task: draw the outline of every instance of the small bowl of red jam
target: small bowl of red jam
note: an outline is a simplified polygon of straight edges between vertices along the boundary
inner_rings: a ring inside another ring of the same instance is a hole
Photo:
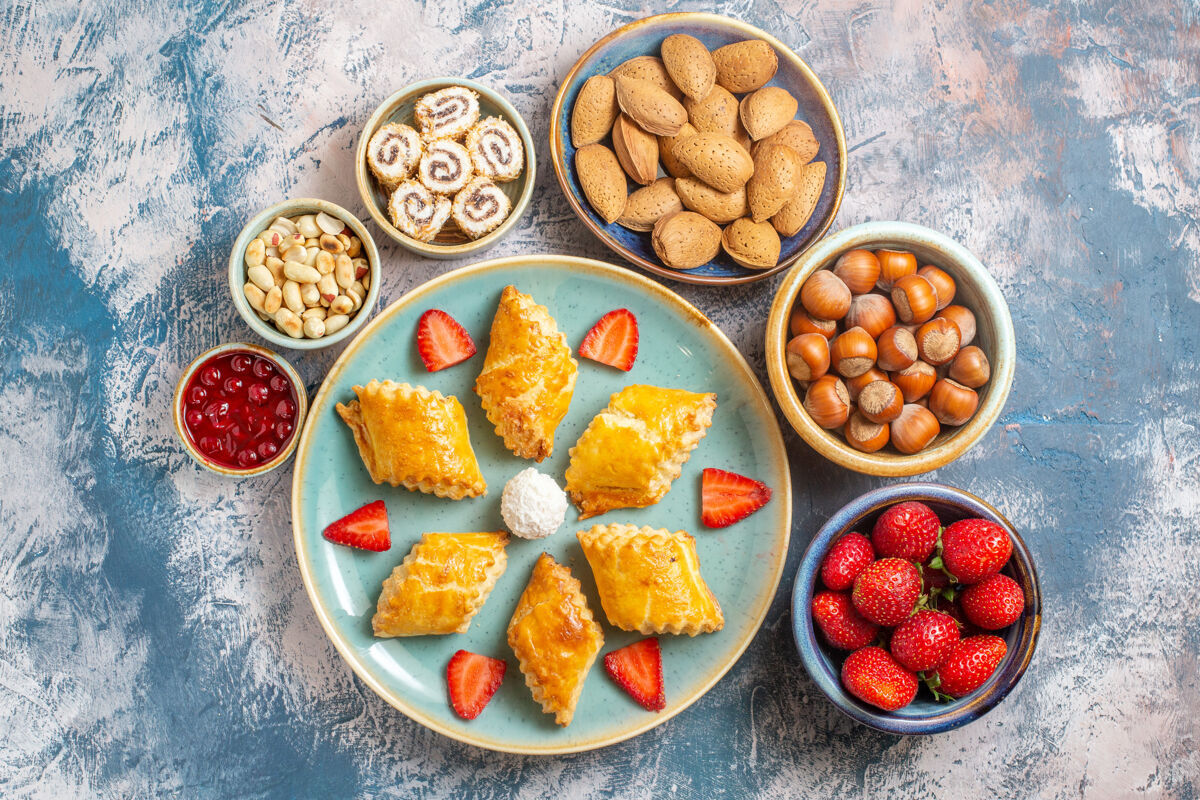
[[[307,409],[307,395],[301,378],[291,365],[268,349],[248,343],[229,343],[205,351],[187,366],[176,388],[173,406],[174,424],[187,452],[203,467],[223,475],[250,476],[268,472],[286,461],[294,453]]]

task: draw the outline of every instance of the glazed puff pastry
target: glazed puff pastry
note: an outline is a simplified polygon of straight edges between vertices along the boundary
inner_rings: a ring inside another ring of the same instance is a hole
[[[352,431],[362,459],[375,484],[386,483],[457,500],[486,494],[486,486],[470,443],[465,412],[456,398],[405,383],[372,380],[365,386],[353,386],[358,399],[347,404],[338,403],[335,409]]]
[[[571,722],[586,676],[603,645],[603,633],[588,607],[580,585],[568,568],[557,563],[550,555],[543,553],[539,558],[508,626],[507,637],[534,698],[546,713],[553,713],[557,724],[564,727]]]
[[[648,634],[686,634],[691,636],[723,629],[724,619],[720,606],[701,575],[694,538],[682,530],[671,534],[668,530],[622,524],[592,526],[591,530],[578,532],[577,537],[592,570],[602,607],[610,623],[620,629]]]
[[[383,583],[372,625],[375,637],[398,637],[431,634],[466,633],[473,617],[482,607],[506,566],[505,547],[509,540],[506,532],[426,533]]]
[[[510,285],[504,289],[492,324],[489,345],[484,364],[475,386],[487,416],[508,449],[518,456],[540,462],[552,454],[555,429],[567,412],[573,393],[577,375],[577,365],[564,334],[560,333],[548,310]]]
[[[566,473],[566,490],[580,510],[580,520],[592,517],[616,508],[649,506],[658,502],[669,490],[673,480],[679,476],[683,465],[710,427],[717,396],[644,385],[631,385],[612,395],[608,406],[594,418],[570,452],[571,461]]]

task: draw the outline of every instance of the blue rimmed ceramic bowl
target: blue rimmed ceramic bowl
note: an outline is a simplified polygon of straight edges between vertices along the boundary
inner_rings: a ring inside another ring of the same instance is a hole
[[[563,80],[551,113],[550,144],[552,161],[560,186],[576,214],[607,246],[631,262],[654,274],[685,282],[712,285],[745,283],[762,280],[788,267],[829,228],[839,208],[845,185],[847,153],[841,120],[829,94],[809,65],[780,40],[753,26],[725,16],[699,12],[679,12],[648,17],[623,26],[601,39],[582,55]],[[767,85],[783,87],[799,100],[798,118],[808,122],[821,147],[814,160],[828,164],[824,188],[810,219],[795,236],[783,238],[779,262],[768,270],[752,270],[736,264],[723,250],[710,262],[694,270],[680,271],[664,266],[651,246],[651,235],[605,222],[588,203],[574,167],[575,149],[570,140],[570,114],[583,83],[596,74],[606,74],[625,61],[638,56],[659,55],[663,39],[679,32],[696,37],[711,50],[746,39],[761,39],[773,46],[778,58],[778,71]]]
[[[941,733],[973,722],[998,705],[1018,683],[1032,659],[1041,623],[1041,595],[1035,567],[1030,552],[1012,524],[992,506],[966,491],[934,483],[908,483],[888,486],[865,493],[838,510],[816,534],[804,554],[794,582],[792,604],[793,633],[801,661],[818,687],[839,709],[858,722],[886,733],[913,735]],[[923,688],[909,706],[889,713],[863,703],[844,690],[839,677],[845,653],[828,647],[815,630],[810,610],[822,560],[835,541],[852,530],[868,535],[880,513],[893,504],[914,499],[930,505],[944,524],[967,518],[981,517],[1003,526],[1013,541],[1013,555],[1003,571],[1019,583],[1025,593],[1025,609],[1020,619],[1007,629],[993,632],[1006,640],[1009,652],[985,684],[966,697],[947,703],[939,703]]]

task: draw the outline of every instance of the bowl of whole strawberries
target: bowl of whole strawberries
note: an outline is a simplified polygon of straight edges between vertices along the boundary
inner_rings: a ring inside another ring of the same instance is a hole
[[[793,630],[800,657],[811,677],[838,708],[857,721],[884,732],[913,735],[943,732],[974,721],[997,705],[1017,684],[1032,659],[1040,627],[1040,589],[1032,556],[1011,523],[986,502],[962,490],[929,482],[887,486],[864,494],[835,513],[813,539],[803,557],[793,588]]]
[[[909,476],[939,468],[959,457],[983,437],[1002,412],[1012,384],[1015,362],[1014,330],[1005,299],[985,266],[970,251],[947,236],[921,226],[902,222],[869,222],[849,228],[823,240],[804,253],[778,288],[767,322],[765,353],[773,394],[793,427],[814,450],[843,467],[878,476]]]

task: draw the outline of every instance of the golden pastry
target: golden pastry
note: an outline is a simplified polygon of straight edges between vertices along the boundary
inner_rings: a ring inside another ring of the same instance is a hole
[[[434,634],[466,633],[473,617],[483,605],[506,566],[505,546],[509,540],[508,534],[502,531],[471,533],[426,533],[383,583],[372,625],[375,637],[395,637]]]
[[[694,538],[685,532],[622,524],[592,526],[591,530],[578,532],[577,537],[592,570],[602,607],[610,623],[618,628],[650,635],[663,633],[695,635],[719,630],[725,625],[721,608],[702,577]]]
[[[648,506],[658,502],[667,492],[694,448],[706,434],[716,407],[716,395],[632,384],[611,396],[608,407],[595,417],[570,452],[571,462],[566,472],[566,489],[579,510],[581,520],[616,508]]]
[[[347,404],[337,404],[336,410],[352,431],[362,459],[373,481],[458,500],[464,497],[478,497],[486,494],[486,485],[470,444],[464,410],[456,398],[405,383],[372,380],[365,386],[353,386],[358,399]]]
[[[534,698],[546,713],[553,713],[557,724],[564,727],[570,723],[587,674],[603,645],[603,633],[588,607],[579,583],[565,567],[544,552],[539,558],[508,626],[507,637]]]
[[[519,457],[541,461],[552,454],[555,429],[567,412],[573,394],[577,373],[577,365],[567,341],[546,308],[510,285],[504,289],[492,325],[489,345],[483,368],[475,384],[475,391],[480,396],[485,413],[508,448]]]

